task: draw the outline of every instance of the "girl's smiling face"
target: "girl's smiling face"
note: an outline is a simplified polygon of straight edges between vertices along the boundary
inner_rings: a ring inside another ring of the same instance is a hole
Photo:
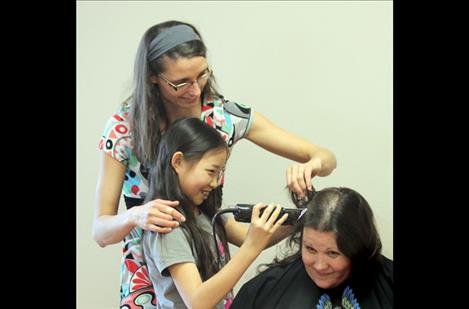
[[[182,192],[191,200],[194,206],[200,205],[208,196],[212,190],[218,186],[220,177],[223,173],[223,171],[227,157],[227,153],[226,149],[213,149],[204,154],[198,161],[185,161],[182,152],[176,152],[173,156],[173,167],[175,168],[179,181]]]

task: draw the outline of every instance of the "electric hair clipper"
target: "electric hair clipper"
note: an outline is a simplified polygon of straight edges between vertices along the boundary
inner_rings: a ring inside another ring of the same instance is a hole
[[[254,204],[236,204],[233,208],[233,214],[236,221],[241,222],[246,222],[251,223],[251,217],[252,211]],[[289,214],[286,220],[282,225],[292,225],[300,221],[307,210],[307,208],[282,208],[278,217],[281,218],[285,213]],[[262,215],[265,208],[260,210],[260,214]]]

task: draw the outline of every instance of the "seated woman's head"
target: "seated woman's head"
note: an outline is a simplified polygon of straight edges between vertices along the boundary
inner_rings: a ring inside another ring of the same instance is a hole
[[[308,208],[305,217],[300,239],[301,255],[306,271],[315,284],[324,289],[336,287],[356,273],[360,273],[356,276],[364,275],[360,271],[366,271],[367,267],[379,260],[382,246],[379,235],[376,228],[372,211],[366,200],[357,192],[351,189],[342,187],[332,187],[311,193],[312,197],[304,206]]]

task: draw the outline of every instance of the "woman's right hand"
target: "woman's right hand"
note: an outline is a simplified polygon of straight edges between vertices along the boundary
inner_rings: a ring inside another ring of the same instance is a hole
[[[160,199],[156,199],[140,206],[135,206],[131,208],[130,220],[134,225],[146,230],[162,233],[168,233],[174,228],[179,226],[179,222],[185,222],[185,217],[175,209],[179,205],[179,201],[173,201]]]
[[[271,204],[266,207],[266,204],[258,203],[253,208],[251,218],[251,222],[246,239],[244,243],[245,244],[253,247],[260,251],[267,247],[274,233],[282,224],[287,219],[288,215],[287,213],[277,220],[279,214],[282,208],[280,205]],[[264,212],[260,216],[260,210],[265,207]]]

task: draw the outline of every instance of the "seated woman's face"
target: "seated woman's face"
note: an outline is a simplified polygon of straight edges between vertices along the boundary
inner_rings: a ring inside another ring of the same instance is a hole
[[[303,229],[302,259],[307,273],[317,286],[324,289],[332,288],[338,286],[350,276],[351,268],[351,261],[339,251],[336,242],[335,232],[322,232],[307,227]]]

